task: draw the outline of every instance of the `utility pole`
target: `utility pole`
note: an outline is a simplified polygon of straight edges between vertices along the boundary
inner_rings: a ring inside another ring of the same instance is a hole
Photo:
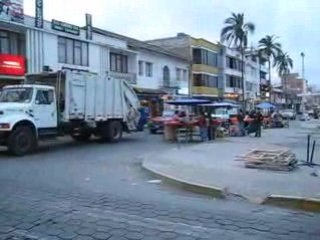
[[[304,112],[305,108],[305,95],[307,92],[308,83],[306,79],[305,81],[305,64],[304,60],[305,58],[305,54],[306,53],[302,52],[299,54],[301,55],[302,63],[302,73],[303,85],[305,85],[303,89],[302,105],[302,109]]]

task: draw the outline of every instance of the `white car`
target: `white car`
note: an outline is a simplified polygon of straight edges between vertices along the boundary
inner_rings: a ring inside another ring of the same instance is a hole
[[[281,116],[285,119],[289,119],[294,120],[296,119],[296,114],[293,109],[285,109],[280,112]]]
[[[309,121],[310,119],[310,117],[308,113],[303,113],[300,117],[300,121]]]

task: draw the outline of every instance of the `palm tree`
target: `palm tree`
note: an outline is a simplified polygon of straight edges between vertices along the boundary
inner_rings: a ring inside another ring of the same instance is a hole
[[[240,50],[241,54],[242,65],[241,72],[241,78],[242,88],[244,107],[246,107],[245,95],[244,67],[245,68],[244,60],[245,48],[247,47],[248,41],[248,35],[254,33],[255,29],[255,25],[253,23],[249,22],[245,22],[244,14],[242,13],[233,13],[232,12],[231,17],[226,18],[224,22],[225,26],[222,28],[221,33],[221,41],[223,42],[227,42],[230,46],[234,47],[239,50]]]
[[[281,51],[275,59],[274,65],[275,67],[276,65],[279,76],[284,79],[284,86],[285,100],[287,104],[287,91],[286,93],[287,87],[287,83],[286,78],[290,72],[290,71],[293,67],[293,61],[292,59],[287,52],[283,52]]]
[[[293,67],[293,61],[292,59],[287,52],[283,52],[281,51],[276,57],[274,66],[276,66],[278,71],[279,76],[282,77],[290,73],[290,71]]]
[[[268,64],[269,82],[271,88],[271,63],[272,59],[274,61],[281,51],[281,44],[276,40],[279,38],[274,35],[266,35],[264,38],[260,39],[259,44],[258,46],[260,51],[267,57],[268,61]],[[271,92],[270,94],[270,100],[271,98]]]

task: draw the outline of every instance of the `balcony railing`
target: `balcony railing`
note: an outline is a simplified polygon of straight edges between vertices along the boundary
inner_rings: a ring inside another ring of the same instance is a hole
[[[136,84],[137,82],[137,75],[134,73],[128,73],[114,72],[110,72],[110,76],[118,79],[123,79],[127,81],[128,83],[132,84]]]
[[[179,88],[180,86],[179,81],[172,79],[171,79],[168,81],[160,80],[159,85],[160,88]]]

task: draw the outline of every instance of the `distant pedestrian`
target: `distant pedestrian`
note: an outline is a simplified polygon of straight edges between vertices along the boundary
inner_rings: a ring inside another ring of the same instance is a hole
[[[246,134],[246,132],[244,124],[244,119],[245,117],[243,112],[241,108],[238,113],[237,118],[239,126],[240,134],[241,136],[245,136]]]
[[[261,137],[261,129],[263,120],[263,116],[260,110],[259,109],[255,115],[254,122],[255,122],[256,132],[255,137]]]
[[[201,112],[201,114],[199,118],[198,123],[199,124],[201,140],[204,142],[208,140],[208,132],[206,116],[205,116],[204,112]]]

